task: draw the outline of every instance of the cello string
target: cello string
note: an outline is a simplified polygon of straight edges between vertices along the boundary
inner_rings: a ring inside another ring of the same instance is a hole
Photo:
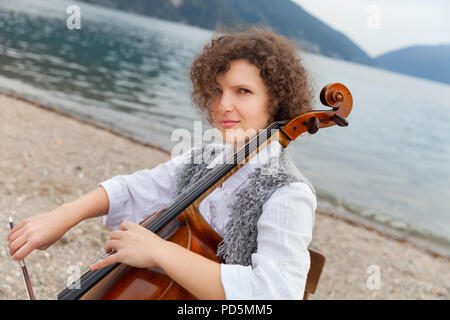
[[[175,204],[178,203],[175,208],[168,209],[167,213],[151,222],[151,226],[145,226],[148,229],[152,228],[154,232],[173,219],[172,215],[175,215],[188,199],[191,203],[192,194],[196,196],[203,187],[204,189],[205,182],[214,181],[218,180],[225,175],[224,171],[228,169],[231,164],[231,159],[238,164],[241,162],[233,160],[241,159],[245,160],[246,148],[249,155],[256,150],[255,144],[260,142],[259,141],[264,133],[267,138],[267,132],[274,129],[274,127],[279,127],[284,121],[282,122],[276,122],[267,128],[251,139],[251,141],[245,145],[235,154],[227,159],[226,163],[220,167],[215,171],[213,171],[208,174],[195,183],[184,192],[171,203]],[[261,142],[264,143],[268,138]]]
[[[169,207],[176,205],[172,210],[173,214],[165,214],[156,218],[145,227],[150,231],[150,228],[157,229],[162,227],[167,223],[175,218],[170,216],[177,212],[181,211],[178,209],[194,194],[198,198],[197,194],[204,186],[205,182],[216,181],[227,174],[223,172],[228,169],[229,165],[234,164],[239,164],[247,158],[246,155],[248,156],[254,152],[259,145],[261,139],[263,135],[267,138],[260,143],[263,144],[274,134],[271,134],[268,138],[267,134],[269,130],[280,129],[281,125],[288,121],[273,122],[275,123],[264,129],[254,137],[237,152],[231,155],[225,160],[225,164],[221,166],[216,170],[214,171],[217,167],[211,169],[214,170],[210,172],[203,178],[198,181],[179,196],[174,199],[169,205]],[[83,275],[76,281],[80,281],[80,286],[83,285],[82,281],[87,281],[96,275],[96,273],[92,271],[88,267],[83,270]],[[61,293],[64,289],[69,289],[66,283],[50,295],[53,296],[57,293]],[[94,262],[104,258],[114,253],[115,252],[109,252],[111,253],[101,255]],[[230,169],[231,171],[235,166]],[[71,285],[76,282],[75,280]]]
[[[95,276],[95,273],[88,273],[84,275],[83,275],[85,278],[80,281],[86,281],[86,283],[90,279]],[[186,193],[185,193],[183,197],[178,197],[171,203],[175,203],[178,201],[184,202],[186,199],[187,198]],[[155,225],[154,223],[156,222],[156,218],[151,225],[152,226],[148,226],[145,228],[149,229]],[[194,194],[198,193],[198,184],[197,184],[194,192],[193,191]],[[161,222],[157,224],[157,226],[163,224],[164,224],[165,221],[161,221]],[[252,145],[255,143],[253,142],[257,140],[255,138],[251,140]],[[241,151],[240,154],[242,154],[242,151],[245,151],[245,146],[239,151]],[[180,211],[175,209],[177,209],[176,207],[171,211]],[[228,160],[227,163],[231,157],[230,157]]]
[[[83,273],[82,277],[85,276],[84,282],[85,281],[89,281],[90,277],[91,278],[96,274],[94,273],[87,273],[85,274]],[[181,201],[185,200],[186,197],[186,193],[182,198],[181,200],[177,199],[176,199],[171,203],[176,203],[177,201]],[[57,292],[67,288],[68,287],[67,285],[63,285]],[[97,260],[101,259],[105,256],[104,255],[100,257]],[[197,193],[198,188],[196,188],[194,193]],[[175,213],[177,208],[174,208],[175,211]],[[164,223],[164,221],[160,222],[163,223]],[[146,228],[149,229],[149,227]],[[155,222],[154,220],[153,222]],[[77,280],[80,280],[81,278],[80,279]]]
[[[80,281],[80,287],[81,285],[81,279],[83,275],[90,271],[89,266],[96,262],[109,256],[116,252],[114,250],[110,252],[103,254],[99,256],[80,272],[80,277],[69,285],[68,286],[67,282],[63,284],[54,291],[54,292],[47,296],[46,300],[51,300],[55,295],[60,294],[63,290],[68,289],[70,289],[68,287],[72,285],[78,281]]]
[[[228,171],[231,157],[229,157],[224,165],[217,168],[212,168],[217,170],[212,171],[185,190],[185,191],[172,201],[167,211],[164,215],[160,216],[151,222],[145,227],[150,230],[154,232],[160,229],[167,223],[175,218],[175,214],[177,214],[182,210],[179,208],[185,207],[187,203],[193,202],[193,198],[198,198],[200,192],[206,185],[210,184],[210,181],[214,181],[221,176],[223,176],[225,171]],[[235,154],[233,154],[233,155],[235,159]]]

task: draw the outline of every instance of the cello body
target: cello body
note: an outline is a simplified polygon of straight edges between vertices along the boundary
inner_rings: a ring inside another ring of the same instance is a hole
[[[169,277],[165,272],[158,268],[137,268],[122,264],[92,288],[84,295],[79,299],[108,300],[192,300],[197,298],[184,288]],[[173,221],[157,234],[167,240],[176,243],[181,246],[219,263],[223,262],[216,256],[216,248],[222,239],[218,233],[206,222],[198,210],[197,201],[187,208]],[[145,225],[150,222],[165,211],[165,209],[140,222]]]

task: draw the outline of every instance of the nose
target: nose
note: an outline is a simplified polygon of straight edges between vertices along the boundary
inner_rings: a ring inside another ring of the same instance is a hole
[[[231,93],[227,91],[223,91],[220,99],[219,108],[223,111],[230,111],[233,109],[233,105],[234,101],[233,97]]]

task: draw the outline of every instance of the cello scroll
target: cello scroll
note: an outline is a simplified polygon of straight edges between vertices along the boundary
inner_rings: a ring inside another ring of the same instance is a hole
[[[346,118],[351,112],[353,101],[352,95],[347,87],[340,83],[330,83],[321,90],[320,96],[320,100],[323,105],[331,107],[333,110],[314,110],[298,116],[290,121],[280,130],[288,137],[289,141],[295,140],[300,134],[307,132],[314,134],[321,128],[329,127],[336,124],[339,126],[348,126],[348,122]]]

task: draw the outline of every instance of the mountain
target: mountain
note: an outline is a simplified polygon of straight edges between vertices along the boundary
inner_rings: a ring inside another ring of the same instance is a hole
[[[450,84],[450,44],[445,45],[427,46],[412,46],[398,50],[392,51],[379,56],[375,58],[376,65],[382,68],[397,72],[403,73],[414,76],[442,82]]]
[[[289,0],[150,0],[80,0],[82,1],[158,18],[197,26],[213,30],[223,27],[243,26],[257,23],[269,26],[275,31],[285,36],[294,38],[302,45],[312,52],[332,57],[369,65],[374,65],[375,61],[343,34],[333,29],[318,19],[309,14],[298,5]]]

